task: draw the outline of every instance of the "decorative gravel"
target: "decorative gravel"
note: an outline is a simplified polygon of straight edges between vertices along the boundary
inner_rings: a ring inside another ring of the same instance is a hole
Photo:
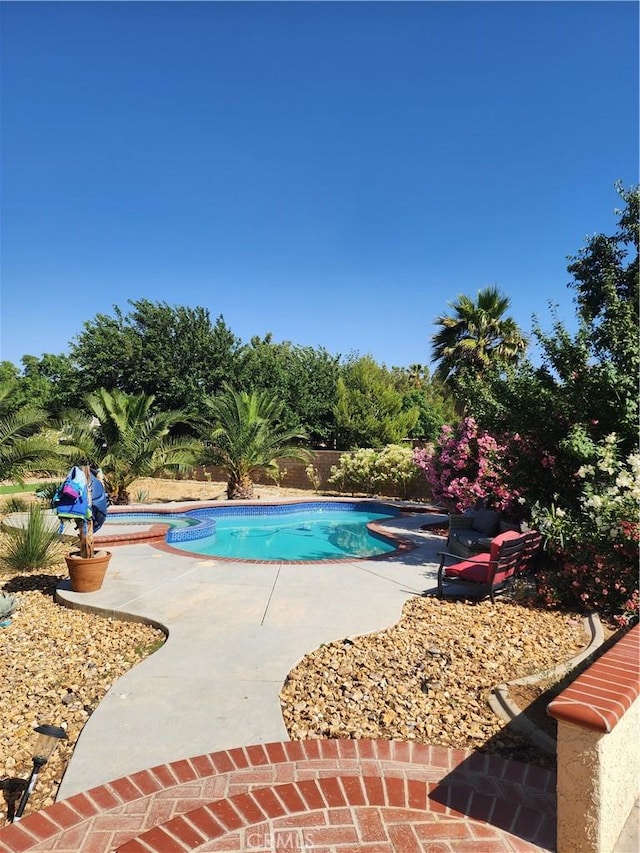
[[[447,747],[476,749],[547,766],[554,760],[492,713],[487,700],[492,689],[500,683],[538,672],[573,657],[588,644],[581,616],[532,609],[507,601],[472,603],[452,602],[429,597],[418,597],[407,602],[397,625],[376,633],[325,644],[303,658],[289,674],[280,695],[284,721],[292,739],[335,737],[413,740]]]
[[[11,780],[27,778],[32,768],[32,752],[37,737],[33,727],[46,723],[66,728],[68,740],[62,741],[40,773],[36,787],[29,800],[25,814],[53,804],[62,776],[84,724],[116,679],[162,644],[165,638],[162,632],[144,624],[118,621],[64,607],[53,601],[55,586],[67,573],[64,563],[43,574],[17,575],[0,567],[0,588],[15,595],[19,604],[8,627],[0,628],[0,708],[0,782],[5,798],[16,792],[20,795],[20,784]],[[4,825],[7,805],[0,800],[0,826]]]

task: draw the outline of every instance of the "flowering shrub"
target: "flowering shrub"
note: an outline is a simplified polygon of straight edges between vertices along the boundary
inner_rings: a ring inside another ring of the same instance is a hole
[[[416,480],[418,473],[413,460],[413,451],[409,448],[391,444],[378,451],[371,449],[362,449],[342,454],[339,465],[331,467],[329,482],[338,486],[340,490],[373,494],[398,495],[405,499],[410,492],[411,486]]]
[[[373,462],[371,482],[374,492],[387,495],[398,495],[405,500],[411,494],[411,487],[417,480],[419,474],[413,459],[413,452],[411,448],[395,444],[390,444],[378,452]]]
[[[371,483],[373,472],[373,464],[376,453],[373,449],[360,449],[349,453],[343,453],[337,466],[332,466],[330,472],[329,483],[335,485],[342,491],[349,491],[353,494],[359,492],[372,493]]]
[[[508,444],[500,442],[488,433],[480,430],[472,417],[466,417],[454,428],[449,425],[443,426],[436,448],[414,449],[413,461],[424,473],[430,485],[434,499],[453,512],[461,512],[475,505],[481,499],[489,506],[508,515],[519,516],[520,491],[508,485],[512,452]]]
[[[578,510],[571,510],[553,503],[550,508],[533,505],[532,521],[544,535],[548,558],[537,579],[539,596],[546,603],[595,610],[612,615],[622,625],[637,621],[640,597],[638,590],[638,555],[639,535],[638,510],[640,498],[640,454],[631,454],[623,461],[618,459],[616,435],[611,433],[600,445],[592,444],[592,464],[581,465],[575,475],[581,486]]]

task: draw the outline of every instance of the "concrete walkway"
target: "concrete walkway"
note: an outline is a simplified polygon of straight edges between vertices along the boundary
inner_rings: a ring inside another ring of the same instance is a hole
[[[442,549],[442,539],[421,531],[424,514],[385,521],[386,529],[413,542],[418,547],[388,558],[323,564],[254,564],[178,556],[143,544],[116,546],[102,589],[94,593],[73,593],[66,581],[58,590],[59,599],[67,605],[93,609],[122,618],[125,614],[163,626],[169,634],[165,645],[118,680],[89,719],[77,743],[60,788],[59,800],[149,767],[245,744],[281,741],[288,737],[280,713],[279,692],[287,674],[300,658],[324,642],[378,630],[397,623],[406,600],[435,586],[437,551]]]

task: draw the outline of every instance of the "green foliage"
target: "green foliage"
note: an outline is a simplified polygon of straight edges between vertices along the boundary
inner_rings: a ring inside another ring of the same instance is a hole
[[[307,478],[315,492],[318,493],[320,490],[322,483],[322,479],[318,468],[311,464],[305,468],[305,471]]]
[[[55,482],[48,482],[38,485],[35,491],[36,496],[45,506],[50,507],[53,498],[58,488],[64,481],[60,480]]]
[[[34,503],[29,507],[27,523],[24,528],[13,531],[11,536],[7,537],[4,560],[11,568],[22,571],[49,568],[60,560],[62,552],[57,530],[57,525],[51,526],[52,517],[45,514],[39,503]]]
[[[260,471],[265,471],[273,476],[280,457],[309,462],[310,453],[295,442],[306,438],[301,432],[282,426],[284,405],[282,401],[269,392],[238,392],[226,385],[223,393],[206,401],[207,415],[200,428],[204,444],[202,464],[222,465],[228,474],[227,493],[228,499],[247,499],[253,496],[253,477]]]
[[[413,460],[413,452],[411,448],[398,445],[388,445],[380,450],[362,449],[342,454],[339,464],[332,467],[329,482],[337,486],[342,491],[349,491],[353,494],[357,493],[395,495],[405,499],[411,494],[412,487],[416,484],[419,478],[419,471]]]
[[[328,482],[337,486],[340,491],[348,491],[352,494],[360,493],[373,494],[373,477],[374,463],[376,456],[376,451],[369,448],[362,448],[351,452],[343,453],[337,466],[332,466]]]
[[[339,450],[371,446],[378,447],[397,442],[407,437],[417,422],[419,415],[418,407],[405,408],[405,399],[403,393],[399,391],[392,372],[377,364],[371,356],[350,360],[344,367],[337,383],[337,400],[334,410],[337,429],[337,442]]]
[[[156,408],[166,410],[199,410],[203,397],[218,390],[224,381],[235,376],[240,342],[230,331],[220,315],[213,326],[207,310],[203,308],[176,307],[143,299],[129,302],[132,310],[127,314],[114,305],[114,315],[97,314],[93,320],[84,323],[84,330],[71,346],[71,356],[91,391],[100,388],[117,389],[130,394],[154,395]]]
[[[455,423],[458,419],[454,401],[449,390],[438,378],[430,376],[428,368],[419,364],[414,364],[406,368],[392,368],[392,374],[397,388],[403,395],[403,410],[418,409],[418,419],[406,436],[423,441],[435,441],[444,425]]]
[[[25,476],[38,473],[49,474],[59,472],[63,464],[57,446],[57,436],[47,429],[47,418],[43,411],[30,407],[23,407],[15,411],[11,405],[11,387],[0,387],[0,480],[20,481]]]
[[[517,363],[526,351],[529,342],[513,319],[504,315],[510,304],[509,299],[495,287],[489,287],[478,291],[476,302],[467,295],[461,295],[453,302],[448,303],[455,313],[439,315],[435,322],[440,328],[432,337],[432,359],[438,364],[436,375],[442,382],[455,390],[460,373],[467,372],[481,376],[489,367],[500,368]]]
[[[46,411],[51,418],[59,418],[64,410],[75,405],[85,392],[93,387],[81,373],[68,355],[43,354],[40,358],[25,354],[21,360],[23,367],[23,372],[19,382],[21,392],[30,403]]]
[[[128,488],[135,479],[168,472],[185,472],[194,465],[201,451],[200,443],[189,436],[171,436],[171,430],[185,419],[184,413],[177,411],[152,412],[154,397],[142,394],[130,395],[117,390],[109,391],[103,388],[87,396],[86,402],[91,418],[75,412],[67,412],[63,442],[69,456],[74,458],[74,463],[102,469],[108,491],[114,503],[129,503]]]
[[[375,492],[384,495],[397,495],[403,499],[407,499],[410,495],[419,478],[419,471],[413,459],[413,451],[411,447],[392,444],[385,447],[377,453],[373,468],[372,484]]]
[[[640,342],[638,241],[639,188],[627,190],[616,187],[625,207],[618,212],[618,228],[612,236],[594,235],[567,267],[572,276],[579,329],[572,335],[555,316],[551,331],[545,334],[537,321],[533,328],[543,357],[540,368],[526,360],[508,370],[487,370],[481,377],[462,376],[458,384],[461,396],[481,427],[495,435],[510,435],[519,452],[512,454],[510,484],[532,508],[533,520],[547,535],[548,565],[539,578],[539,589],[544,601],[626,614],[626,621],[637,614],[638,512],[640,493],[637,487],[638,445]]]
[[[270,333],[262,339],[255,337],[248,346],[243,349],[239,358],[239,376],[237,389],[249,392],[268,391],[276,395],[283,403],[282,422],[285,428],[304,431],[312,444],[326,444],[332,440],[335,432],[333,409],[339,372],[339,357],[331,356],[326,350],[295,346],[288,342],[273,343]]]
[[[624,460],[619,457],[616,434],[611,434],[597,445],[583,435],[576,434],[572,441],[577,456],[590,461],[577,469],[575,476],[580,484],[580,494],[577,508],[567,506],[558,494],[550,507],[537,504],[533,507],[532,521],[545,536],[548,558],[537,578],[539,595],[547,602],[572,608],[595,609],[608,615],[616,614],[624,623],[638,619],[638,508],[640,500],[640,453],[631,454]]]

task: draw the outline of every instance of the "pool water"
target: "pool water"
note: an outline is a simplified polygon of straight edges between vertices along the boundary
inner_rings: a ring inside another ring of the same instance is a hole
[[[114,514],[109,520],[136,523],[148,520],[161,521],[172,526],[166,538],[173,547],[188,553],[248,560],[316,561],[354,557],[370,557],[392,552],[398,547],[394,542],[368,530],[367,523],[390,518],[399,513],[392,507],[363,508],[363,504],[327,504],[315,503],[311,505],[297,504],[255,508],[233,507],[199,509],[179,515],[161,516],[157,514],[133,513],[121,518]],[[190,525],[203,523],[209,527],[200,533]]]

